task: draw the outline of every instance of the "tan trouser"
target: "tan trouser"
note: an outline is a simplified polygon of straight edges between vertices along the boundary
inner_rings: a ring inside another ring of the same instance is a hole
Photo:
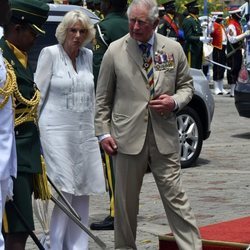
[[[157,184],[170,226],[180,250],[201,250],[202,246],[199,231],[186,194],[183,189],[180,178],[180,169],[179,156],[178,152],[168,155],[164,155],[160,154],[157,148],[151,125],[149,123],[149,127],[144,146],[140,154],[136,155],[127,155],[119,153],[114,157],[116,188],[115,199],[115,249],[136,249],[136,240],[137,218],[139,202],[139,195],[141,188],[144,174],[150,161],[151,170]]]

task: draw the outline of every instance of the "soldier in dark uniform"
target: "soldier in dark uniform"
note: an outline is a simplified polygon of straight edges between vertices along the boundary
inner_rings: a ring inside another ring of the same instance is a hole
[[[104,14],[105,18],[96,25],[96,36],[95,43],[93,49],[93,69],[95,85],[96,85],[98,77],[99,71],[103,56],[107,49],[110,44],[111,43],[116,40],[128,33],[128,22],[126,14],[127,4],[127,0],[122,0],[118,1],[114,0],[101,0],[101,10]],[[110,215],[100,222],[90,224],[90,228],[93,230],[110,230],[114,229],[114,193],[115,189],[114,184],[114,171],[112,165],[112,158],[107,155],[103,153],[103,156],[105,164],[105,173],[108,185],[109,192],[110,196]],[[100,141],[102,138],[99,138]]]
[[[13,180],[14,185],[13,190],[13,202],[7,202],[5,206],[8,226],[5,227],[6,239],[6,250],[25,249],[26,241],[28,237],[28,231],[16,211],[15,206],[19,209],[30,230],[34,230],[34,226],[32,204],[32,194],[34,189],[33,178],[34,174],[41,173],[42,169],[41,162],[41,149],[36,117],[37,108],[40,98],[40,94],[33,80],[33,74],[28,62],[27,53],[34,43],[38,34],[43,34],[44,32],[41,28],[48,16],[49,6],[42,1],[32,0],[33,1],[16,0],[11,1],[11,8],[12,14],[10,22],[4,26],[4,36],[0,41],[0,47],[3,52],[3,55],[12,66],[16,76],[18,89],[14,91],[15,103],[15,134],[17,154],[17,178]]]
[[[184,34],[185,39],[184,50],[188,59],[188,60],[190,67],[200,69],[202,68],[203,48],[203,43],[204,39],[200,22],[198,18],[199,10],[199,6],[196,0],[186,4],[185,7],[186,7],[188,12],[188,16],[183,20],[182,27]]]
[[[161,2],[165,10],[165,15],[161,18],[159,23],[157,32],[174,40],[176,40],[180,42],[181,44],[183,41],[183,34],[182,30],[179,29],[179,26],[175,14],[176,16],[176,11],[175,0],[173,0],[167,1],[165,0]]]

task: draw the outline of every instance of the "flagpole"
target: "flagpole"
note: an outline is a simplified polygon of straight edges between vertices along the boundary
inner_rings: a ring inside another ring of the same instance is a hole
[[[207,0],[204,0],[204,16],[207,16],[208,14],[208,7]]]

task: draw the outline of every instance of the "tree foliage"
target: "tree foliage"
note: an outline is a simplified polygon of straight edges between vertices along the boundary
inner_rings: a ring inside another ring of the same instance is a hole
[[[197,0],[197,1],[200,5],[200,15],[203,15],[205,12],[209,14],[210,13],[213,11],[223,11],[226,15],[227,13],[227,5],[221,0]],[[185,4],[191,1],[192,0],[176,0],[176,4],[177,12],[179,13],[183,13],[185,10]],[[207,7],[207,11],[203,9],[206,5]],[[130,4],[132,0],[128,0],[128,4]],[[160,1],[162,0],[158,0],[158,3],[162,2]]]

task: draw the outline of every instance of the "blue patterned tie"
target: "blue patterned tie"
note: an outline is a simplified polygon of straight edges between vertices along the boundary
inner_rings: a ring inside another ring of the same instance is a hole
[[[151,44],[147,43],[145,44],[143,43],[139,45],[139,46],[143,53],[143,68],[146,70],[148,81],[150,88],[150,99],[153,99],[154,97],[155,90],[154,89],[154,79],[153,62],[152,57],[150,52]]]

